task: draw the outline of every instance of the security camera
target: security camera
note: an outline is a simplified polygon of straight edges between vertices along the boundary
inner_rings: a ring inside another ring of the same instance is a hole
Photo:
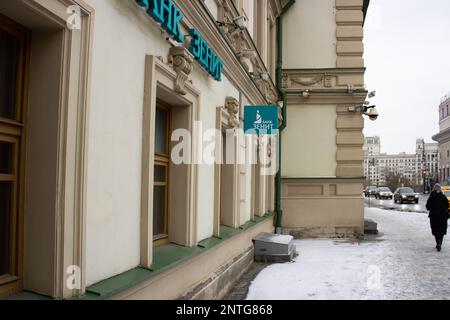
[[[369,110],[369,111],[365,113],[369,118],[372,121],[374,121],[378,119],[379,115],[379,114],[375,107],[374,107]]]
[[[373,91],[369,93],[368,97],[370,98],[374,98],[376,95],[376,91]]]

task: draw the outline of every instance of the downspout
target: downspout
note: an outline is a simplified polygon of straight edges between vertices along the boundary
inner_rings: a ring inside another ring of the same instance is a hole
[[[285,13],[289,10],[296,1],[297,0],[290,0],[282,9],[281,14],[277,18],[277,52],[276,75],[276,83],[278,92],[283,102],[282,117],[283,119],[279,129],[278,158],[279,165],[278,170],[276,177],[275,199],[275,203],[276,219],[275,226],[277,230],[281,227],[282,215],[283,213],[281,207],[281,174],[282,142],[282,131],[286,128],[287,124],[287,97],[286,92],[283,91],[282,86],[282,77],[283,55],[283,17]]]

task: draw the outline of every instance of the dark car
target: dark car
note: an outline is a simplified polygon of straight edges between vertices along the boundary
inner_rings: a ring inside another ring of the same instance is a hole
[[[377,190],[375,195],[376,199],[393,199],[393,194],[389,187],[379,187]]]
[[[395,203],[401,203],[399,204],[408,203],[414,203],[418,204],[419,202],[419,194],[415,192],[412,188],[406,187],[401,187],[396,190],[394,194],[394,199]]]
[[[364,189],[364,193],[365,197],[368,197],[375,196],[378,188],[375,186],[367,186],[365,190]]]

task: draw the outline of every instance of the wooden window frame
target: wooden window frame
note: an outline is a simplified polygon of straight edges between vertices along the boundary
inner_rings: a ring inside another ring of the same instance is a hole
[[[5,16],[0,14],[0,30],[10,34],[15,37],[20,41],[20,48],[18,56],[18,62],[15,93],[15,119],[0,118],[0,140],[9,143],[13,143],[13,155],[11,172],[8,174],[0,174],[0,181],[7,181],[12,183],[10,216],[10,268],[10,274],[0,275],[0,298],[19,292],[23,289],[23,273],[24,211],[25,160],[26,134],[26,111],[29,80],[31,41],[31,32],[26,28]]]
[[[171,103],[172,109],[172,129],[183,128],[193,133],[195,121],[199,121],[200,99],[200,90],[188,81],[185,85],[186,95],[177,94],[177,80],[178,76],[175,70],[156,56],[147,55],[145,70],[145,88],[143,111],[142,165],[141,198],[141,215],[140,236],[141,240],[140,253],[140,265],[145,268],[151,268],[153,263],[154,244],[153,237],[153,209],[154,157],[155,111],[158,98],[163,98]],[[170,242],[187,247],[193,247],[197,245],[197,226],[198,164],[177,166],[171,165],[170,180],[181,178],[176,184],[171,184],[171,190],[175,190],[178,185],[183,185],[185,192],[177,196],[176,203],[170,198]],[[194,138],[190,144],[193,151],[197,150],[197,145]]]
[[[166,188],[165,196],[164,225],[165,233],[157,235],[153,234],[153,243],[155,247],[161,246],[170,243],[169,237],[170,229],[170,219],[169,214],[170,210],[169,206],[170,206],[169,200],[170,194],[170,145],[171,119],[171,106],[165,102],[157,98],[156,101],[156,108],[164,109],[167,113],[166,134],[166,147],[167,153],[166,155],[155,153],[154,156],[154,166],[164,166],[166,170],[165,182],[158,182],[154,180],[153,184],[154,187],[163,186]]]

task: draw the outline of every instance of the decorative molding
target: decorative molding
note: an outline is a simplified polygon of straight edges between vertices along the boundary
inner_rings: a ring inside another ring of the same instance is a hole
[[[450,141],[450,128],[448,128],[444,130],[439,132],[439,133],[433,136],[432,139],[440,144],[442,144]]]
[[[226,110],[228,121],[228,125],[232,128],[236,128],[240,127],[240,122],[238,117],[239,115],[239,101],[233,97],[227,97],[225,101],[224,109]]]
[[[194,59],[187,49],[183,47],[171,47],[169,55],[169,63],[171,63],[174,70],[177,74],[177,77],[175,81],[175,91],[182,95],[186,95],[186,91],[185,86],[190,74],[193,69],[193,63]]]
[[[228,24],[233,22],[233,19],[240,15],[240,13],[231,0],[215,0],[219,8],[218,13],[218,19],[226,23],[219,28],[223,34],[228,40],[231,47],[237,56],[241,64],[247,72],[260,73],[269,73],[267,67],[262,59],[256,46],[252,38],[247,30],[236,29]],[[258,88],[268,103],[272,104],[278,102],[278,92],[275,85],[271,80],[267,80],[264,82],[253,79]],[[276,1],[271,1],[277,3],[271,11],[271,17],[273,17],[274,21],[281,11],[281,4]],[[242,53],[246,51],[253,51],[257,54],[253,57],[247,57]]]
[[[315,70],[311,69],[299,70],[283,70],[282,79],[282,83],[283,89],[287,91],[291,90],[306,89],[346,89],[350,84],[356,89],[364,89],[364,75],[365,69],[363,68],[346,69],[336,68],[337,69]]]
[[[208,44],[214,50],[224,63],[223,73],[231,83],[247,97],[252,104],[266,103],[263,93],[259,89],[250,76],[249,72],[244,68],[230,42],[218,26],[215,19],[207,8],[205,3],[201,1],[194,1],[172,0],[184,14],[183,24],[184,28],[188,29],[193,28],[197,29]]]
[[[53,25],[60,27],[64,36],[61,61],[54,61],[62,66],[60,88],[55,89],[60,91],[58,128],[59,132],[56,172],[57,180],[55,206],[58,217],[54,219],[55,240],[54,275],[53,279],[45,279],[52,281],[51,287],[54,292],[53,297],[59,299],[68,299],[81,296],[85,293],[86,265],[86,218],[87,214],[86,201],[88,147],[87,149],[90,100],[91,63],[95,10],[83,0],[58,0],[52,1],[29,0],[20,2],[32,10],[34,15],[41,17]],[[78,5],[80,9],[81,30],[68,30],[67,25],[68,14],[66,9],[70,5]],[[69,289],[66,284],[67,279],[70,275],[67,268],[74,265],[81,267],[81,289]]]
[[[294,104],[321,104],[347,104],[351,105],[360,104],[365,101],[367,96],[367,92],[347,93],[343,91],[342,92],[326,91],[309,91],[309,95],[306,97],[303,96],[301,91],[295,91],[287,92],[287,102],[289,105]]]

